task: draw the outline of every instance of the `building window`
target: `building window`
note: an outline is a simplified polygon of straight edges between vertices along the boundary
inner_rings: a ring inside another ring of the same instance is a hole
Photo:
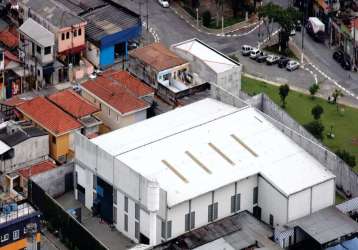
[[[128,216],[126,213],[124,216],[124,229],[127,233],[128,231]]]
[[[110,108],[108,108],[108,115],[110,118]]]
[[[37,45],[36,48],[37,53],[40,54],[41,54],[42,50],[40,46]]]
[[[19,230],[15,230],[14,232],[13,230],[13,240],[16,240],[20,238],[20,231]]]
[[[69,39],[70,35],[70,33],[68,32],[66,32],[66,39]]]
[[[271,213],[269,219],[269,223],[272,227],[274,223],[274,217]]]
[[[56,144],[56,137],[54,136],[50,137],[53,139],[51,139],[53,144]]]
[[[167,231],[166,229],[167,233],[167,238],[171,238],[172,236],[172,221],[168,221],[167,224]]]
[[[77,30],[74,30],[73,35],[74,33],[74,37],[77,37]]]
[[[115,207],[113,207],[113,223],[116,224],[117,224],[117,208]]]
[[[114,189],[113,192],[113,203],[117,205],[117,190]]]
[[[124,208],[125,212],[128,212],[128,197],[125,196],[124,199]]]
[[[61,39],[64,40],[65,40],[65,33],[62,33],[61,35]]]
[[[3,242],[10,240],[9,239],[9,234],[4,234],[3,236],[2,234],[0,241]]]
[[[135,237],[138,241],[139,239],[139,222],[135,222]]]
[[[185,231],[188,231],[195,228],[195,212],[191,212],[189,215],[189,213],[185,215]]]
[[[39,69],[37,70],[37,74],[39,77],[41,73]]]
[[[100,110],[102,110],[102,106],[100,102],[99,106]]]
[[[78,36],[81,36],[82,34],[82,29],[80,29],[82,28],[78,29]]]
[[[93,189],[96,190],[97,186],[97,176],[93,174]]]
[[[44,50],[44,54],[46,55],[51,54],[51,46],[47,46],[49,47],[45,47]]]
[[[135,205],[135,219],[138,220],[140,219],[140,208],[138,204],[136,202]]]
[[[257,204],[258,202],[258,187],[255,187],[253,191],[253,204]]]
[[[240,194],[236,194],[236,195],[231,196],[231,213],[234,213],[240,210],[241,208],[241,196]]]
[[[208,206],[208,222],[211,222],[217,219],[218,215],[218,203],[216,202],[217,203],[211,204]]]

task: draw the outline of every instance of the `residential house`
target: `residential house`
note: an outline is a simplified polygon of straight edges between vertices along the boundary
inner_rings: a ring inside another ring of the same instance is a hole
[[[47,159],[49,154],[49,135],[45,131],[40,128],[31,126],[31,124],[25,122],[25,123],[9,121],[10,122],[5,122],[0,130],[0,142],[1,146],[0,159],[0,173],[9,173],[24,167]]]
[[[153,245],[170,240],[185,233],[246,210],[262,221],[276,228],[335,204],[335,176],[314,157],[303,149],[273,124],[271,120],[253,107],[236,108],[212,99],[205,99],[89,140],[83,136],[76,134],[75,139],[76,160],[75,165],[76,176],[75,193],[76,198],[81,198],[86,207],[97,211],[103,219],[113,224],[117,230],[136,242]]]
[[[119,72],[110,71],[93,80],[89,80],[81,85],[81,95],[101,110],[98,116],[102,122],[112,130],[124,127],[129,125],[147,119],[147,111],[150,107],[152,102],[154,93],[153,89],[143,83],[125,71]]]
[[[50,156],[57,161],[62,163],[73,156],[73,134],[82,128],[81,124],[69,115],[44,97],[36,97],[17,106],[17,109],[22,115],[25,120],[31,120],[36,125],[44,129],[49,134]]]
[[[54,74],[54,53],[55,39],[54,34],[49,31],[31,18],[28,18],[19,28],[19,45],[22,50],[22,59],[26,66],[30,71],[34,78],[35,86],[31,87],[37,89],[42,88],[46,85],[54,83],[58,81],[56,74]]]
[[[99,126],[103,123],[95,116],[100,110],[100,109],[72,90],[68,90],[60,91],[48,96],[48,99],[59,107],[64,111],[75,119],[82,124],[83,128],[81,129],[81,133],[86,136],[91,137],[98,135],[99,131]]]
[[[29,18],[31,18],[43,26],[55,35],[56,53],[55,53],[59,61],[57,62],[55,68],[59,68],[58,75],[59,82],[81,78],[85,75],[92,72],[93,68],[82,56],[83,52],[85,49],[85,27],[87,23],[84,19],[72,13],[62,6],[53,0],[49,0],[45,1],[41,0],[19,0],[19,16],[22,21],[25,21]]]
[[[105,69],[117,62],[125,60],[128,54],[128,42],[140,39],[142,23],[139,15],[128,9],[118,4],[114,1],[94,0],[96,1],[66,0],[56,0],[68,8],[68,10],[81,17],[87,21],[86,30],[86,37],[87,43],[85,55],[88,60],[98,68]]]

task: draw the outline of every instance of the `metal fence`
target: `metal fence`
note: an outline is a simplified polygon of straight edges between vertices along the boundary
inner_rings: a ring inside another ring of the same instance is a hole
[[[59,232],[60,238],[70,249],[87,250],[105,250],[109,249],[99,241],[83,226],[73,217],[54,199],[49,195],[38,185],[34,182],[30,180],[28,184],[28,198],[32,205],[38,209],[42,212],[44,218],[48,223],[49,230],[54,230]]]

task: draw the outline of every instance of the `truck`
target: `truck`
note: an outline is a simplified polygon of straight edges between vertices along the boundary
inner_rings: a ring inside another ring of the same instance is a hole
[[[321,20],[316,17],[309,17],[307,22],[306,27],[307,32],[314,40],[318,42],[323,43],[325,39],[325,25]]]

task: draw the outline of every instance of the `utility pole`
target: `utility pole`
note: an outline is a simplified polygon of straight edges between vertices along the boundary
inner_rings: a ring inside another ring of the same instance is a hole
[[[357,55],[356,44],[357,44],[356,39],[356,32],[357,26],[356,28],[357,17],[355,17],[353,21],[353,26],[352,24],[353,28],[353,65],[352,69],[353,71],[356,67],[356,63],[357,63],[356,59]]]
[[[221,5],[222,9],[221,7],[222,21],[221,19],[222,23],[222,33],[224,33],[224,1],[221,1]]]
[[[197,27],[199,27],[199,11],[197,7],[196,9],[196,15]]]
[[[307,0],[303,0],[303,7],[302,20],[301,35],[302,39],[301,46],[301,65],[303,64],[304,60],[304,41],[305,25],[305,20],[307,5]]]
[[[149,30],[149,11],[148,0],[146,0],[146,13],[147,11],[146,15],[147,31]]]

